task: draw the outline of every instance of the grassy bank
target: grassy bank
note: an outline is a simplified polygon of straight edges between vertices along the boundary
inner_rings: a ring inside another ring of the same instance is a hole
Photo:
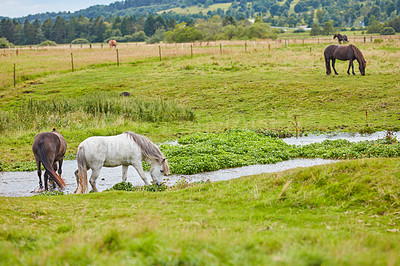
[[[89,264],[108,265],[112,263],[144,265],[155,264],[182,265],[226,264],[320,265],[395,265],[400,263],[399,248],[400,239],[399,228],[399,177],[400,159],[363,159],[304,169],[296,169],[275,174],[266,174],[223,182],[196,185],[191,187],[170,189],[162,192],[137,191],[133,192],[106,192],[84,195],[52,196],[37,196],[26,198],[0,198],[0,223],[0,263],[4,265],[25,265],[64,264],[85,265]]]

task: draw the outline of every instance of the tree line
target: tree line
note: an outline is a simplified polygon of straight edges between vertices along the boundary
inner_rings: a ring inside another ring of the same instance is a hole
[[[0,37],[4,38],[9,42],[16,45],[36,45],[48,40],[52,41],[59,44],[72,43],[77,40],[86,40],[91,43],[98,42],[104,42],[110,39],[115,39],[120,42],[137,42],[146,41],[151,43],[163,41],[172,42],[189,42],[199,40],[209,41],[223,39],[276,38],[277,32],[259,18],[253,24],[246,19],[237,20],[231,16],[226,16],[222,18],[218,15],[215,15],[209,19],[189,19],[186,21],[178,23],[173,17],[165,18],[161,15],[155,16],[150,14],[147,18],[130,16],[120,17],[105,20],[100,16],[95,19],[89,19],[83,16],[77,18],[73,17],[69,20],[66,20],[61,17],[57,17],[54,22],[50,19],[46,19],[42,24],[37,19],[31,24],[27,18],[23,24],[15,20],[7,19],[3,18],[0,23]]]

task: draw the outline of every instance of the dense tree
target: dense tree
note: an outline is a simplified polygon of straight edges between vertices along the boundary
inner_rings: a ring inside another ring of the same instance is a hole
[[[318,23],[314,23],[311,28],[310,35],[312,36],[316,36],[322,34],[321,28],[320,27]]]

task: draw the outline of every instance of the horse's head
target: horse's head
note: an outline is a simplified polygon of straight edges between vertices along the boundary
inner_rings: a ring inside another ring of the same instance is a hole
[[[338,34],[334,34],[333,40],[334,39],[338,37]]]
[[[166,158],[163,158],[161,162],[157,160],[153,161],[150,166],[150,174],[155,184],[160,185],[158,186],[162,185],[162,184],[164,180],[164,174],[166,175],[170,175],[169,168]]]
[[[364,60],[365,61],[360,61],[359,64],[359,70],[361,74],[362,75],[364,76],[365,75],[366,61]]]

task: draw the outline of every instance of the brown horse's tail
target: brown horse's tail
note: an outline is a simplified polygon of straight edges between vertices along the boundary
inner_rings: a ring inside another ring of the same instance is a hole
[[[77,180],[77,188],[75,192],[77,194],[87,193],[88,187],[87,172],[87,168],[85,152],[84,147],[80,146],[79,148],[78,146],[77,159],[78,168],[77,175],[78,173]]]
[[[65,182],[64,181],[54,170],[52,166],[51,166],[44,147],[43,144],[39,143],[38,148],[38,156],[43,165],[45,169],[50,175],[51,177],[58,186],[62,189],[66,186]]]

